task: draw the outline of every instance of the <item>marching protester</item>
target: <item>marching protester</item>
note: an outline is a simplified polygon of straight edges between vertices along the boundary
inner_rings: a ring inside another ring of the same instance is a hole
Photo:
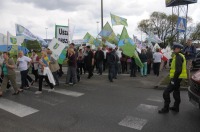
[[[153,66],[154,73],[156,76],[160,76],[159,75],[160,68],[161,60],[163,56],[160,52],[159,48],[157,48],[155,53],[153,55],[153,63],[154,61]]]
[[[23,51],[19,51],[18,55],[19,55],[18,59],[17,60],[17,64],[19,71],[20,69],[21,79],[21,86],[20,88],[22,89],[27,88],[25,89],[29,89],[29,86],[28,81],[30,82],[31,86],[33,85],[34,81],[28,74],[30,63],[31,65],[31,59],[29,57],[25,56],[24,57]]]
[[[121,54],[122,55],[121,60],[122,73],[124,73],[126,70],[127,72],[127,61],[126,63],[127,59],[127,57],[124,53],[123,55],[123,51]]]
[[[135,58],[133,57],[131,57],[131,68],[130,77],[136,77],[137,67],[137,66],[135,62]]]
[[[46,51],[42,51],[41,54],[41,59],[39,61],[38,73],[39,75],[39,87],[38,91],[35,92],[35,94],[41,94],[42,92],[42,87],[43,79],[45,79],[45,81],[48,85],[49,87],[50,85],[50,90],[48,90],[49,92],[54,91],[54,87],[53,83],[55,83],[54,80],[54,78],[50,77],[52,74],[50,70],[49,69],[48,73],[45,73],[45,68],[48,68],[49,66],[50,61],[47,55],[47,52]]]
[[[107,55],[108,70],[108,78],[110,82],[113,82],[114,77],[115,73],[116,58],[116,56],[114,50],[111,48],[109,48],[109,51]]]
[[[88,72],[88,79],[90,79],[93,75],[93,71],[94,59],[94,55],[90,48],[90,46],[86,46],[86,54],[85,58],[86,68]]]
[[[105,47],[103,47],[102,50],[104,53],[103,68],[103,71],[105,71],[107,66],[107,60],[106,59],[107,51]]]
[[[147,57],[145,49],[142,49],[141,52],[141,54],[139,54],[140,59],[143,64],[143,67],[140,68],[141,77],[146,76],[147,76]]]
[[[75,52],[73,48],[69,48],[67,52],[68,54],[68,67],[66,80],[66,84],[67,86],[74,85],[77,83],[76,68],[77,68],[76,63],[77,65]],[[70,81],[71,79],[71,83]]]
[[[78,63],[78,68],[80,72],[80,74],[81,76],[84,71],[85,73],[84,60],[84,55],[82,49],[79,49],[78,56],[77,65]]]
[[[150,74],[152,66],[153,58],[153,54],[151,48],[147,48],[147,53],[146,51],[147,59],[147,74]]]
[[[98,50],[96,52],[94,57],[95,61],[96,64],[98,68],[98,72],[96,72],[100,75],[102,75],[103,68],[104,54],[104,53],[101,49],[101,47],[98,47]]]
[[[186,60],[187,64],[187,68],[188,80],[190,79],[190,71],[192,66],[192,62],[195,57],[196,53],[196,49],[194,45],[192,45],[192,40],[190,39],[187,40],[187,45],[183,50],[183,52],[187,61]]]
[[[166,89],[165,89],[163,93],[164,102],[164,106],[161,110],[157,111],[162,114],[164,113],[168,113],[170,109],[171,110],[175,112],[179,112],[179,106],[181,101],[180,96],[180,84],[182,80],[187,78],[186,61],[185,57],[184,56],[181,52],[181,50],[183,47],[182,45],[178,43],[174,43],[173,49],[174,49],[175,54],[172,61],[171,66],[170,73],[170,77],[171,79],[169,84]],[[175,101],[173,106],[171,107],[169,107],[171,101],[170,100],[170,93],[173,92],[173,96]]]
[[[35,82],[37,82],[38,78],[38,71],[39,59],[40,59],[35,50],[34,51],[33,49],[31,58],[32,60],[32,73],[35,77]]]
[[[121,61],[120,61],[122,56],[122,52],[117,46],[116,48],[116,54],[118,58],[116,59],[118,59],[117,64],[117,71],[118,69],[117,73],[120,74],[122,73]]]
[[[47,55],[50,61],[49,64],[49,68],[51,71],[53,75],[56,85],[54,86],[59,86],[58,74],[59,66],[57,61],[51,56],[52,52],[51,50],[47,50]]]
[[[69,48],[73,49],[74,51],[75,56],[76,60],[78,59],[78,50],[79,49],[75,48],[75,44],[73,43],[72,42],[69,46]],[[79,83],[80,79],[80,73],[77,65],[76,63],[76,74],[77,80]],[[72,83],[72,77],[70,80],[70,83]],[[77,63],[77,61],[75,62]],[[67,54],[68,56],[68,53]]]
[[[117,79],[118,72],[119,68],[118,63],[120,61],[117,50],[118,50],[118,47],[116,47],[113,51],[113,52],[115,56],[115,68],[114,79]]]
[[[17,88],[16,78],[16,74],[14,68],[15,70],[15,65],[14,60],[10,58],[10,54],[8,52],[4,52],[3,55],[4,60],[2,64],[1,63],[2,71],[2,72],[4,76],[3,81],[1,85],[0,92],[0,98],[3,94],[3,91],[6,89],[8,81],[10,80],[10,81],[15,92],[14,91],[13,95],[18,95],[20,91],[21,92],[24,91]]]

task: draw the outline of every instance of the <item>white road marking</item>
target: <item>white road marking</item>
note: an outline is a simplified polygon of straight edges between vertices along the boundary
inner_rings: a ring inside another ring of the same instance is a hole
[[[72,91],[67,90],[63,89],[58,89],[53,92],[57,93],[70,96],[74,97],[78,97],[84,95],[84,93],[83,93]]]
[[[148,105],[144,104],[140,104],[136,109],[139,111],[150,113],[154,113],[158,108],[158,106]]]
[[[142,119],[130,116],[128,116],[125,118],[120,122],[119,121],[119,125],[131,128],[138,130],[142,130],[142,129],[147,122],[147,120],[146,119]]]
[[[75,97],[79,97],[85,94],[83,93],[77,92],[63,89],[56,89],[52,92],[57,93],[69,96]],[[50,89],[44,88],[43,89],[43,90],[47,91]],[[38,90],[38,87],[32,86],[30,87],[33,88],[37,88]]]
[[[24,117],[34,113],[38,112],[39,110],[23,105],[13,101],[1,98],[0,101],[0,109],[2,109],[11,113],[20,117]]]
[[[160,97],[150,97],[146,100],[157,102],[163,102],[163,99]]]

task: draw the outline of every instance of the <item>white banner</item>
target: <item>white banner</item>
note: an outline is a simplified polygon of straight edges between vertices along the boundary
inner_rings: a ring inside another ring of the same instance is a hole
[[[70,27],[66,26],[55,25],[55,38],[56,38],[60,41],[66,45],[69,44],[69,28]]]
[[[61,53],[66,46],[66,45],[59,41],[55,38],[53,38],[53,39],[50,43],[48,47],[52,52],[52,55],[51,56],[56,60],[58,60]]]

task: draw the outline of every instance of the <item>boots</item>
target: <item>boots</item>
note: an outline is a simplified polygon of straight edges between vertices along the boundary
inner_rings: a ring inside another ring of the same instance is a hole
[[[175,112],[179,112],[179,107],[172,106],[174,107],[170,107],[169,109]]]
[[[169,108],[164,108],[166,107],[163,108],[157,112],[160,114],[164,114],[169,112]]]

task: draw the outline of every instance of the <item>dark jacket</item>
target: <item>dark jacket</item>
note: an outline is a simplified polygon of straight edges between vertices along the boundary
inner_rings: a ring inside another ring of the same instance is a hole
[[[153,54],[151,50],[147,50],[147,54],[146,52],[147,58],[147,62],[151,63],[153,60]]]
[[[111,53],[110,51],[107,55],[107,62],[109,66],[111,65],[115,65],[116,63],[116,59],[115,52],[113,50]]]
[[[96,50],[95,56],[95,60],[99,62],[99,61],[103,61],[104,59],[104,52],[102,50],[98,50],[97,52]]]
[[[92,51],[91,50],[87,52],[87,56],[85,56],[85,62],[87,66],[92,66],[92,61],[94,57],[94,55]]]
[[[76,55],[74,53],[72,56],[68,56],[68,65],[74,67],[76,67]]]
[[[147,61],[147,55],[145,54],[141,54],[143,53],[139,54],[140,59],[142,63],[148,62]]]
[[[183,50],[183,52],[185,56],[186,60],[194,59],[196,54],[196,48],[192,45],[190,46],[186,46]]]

